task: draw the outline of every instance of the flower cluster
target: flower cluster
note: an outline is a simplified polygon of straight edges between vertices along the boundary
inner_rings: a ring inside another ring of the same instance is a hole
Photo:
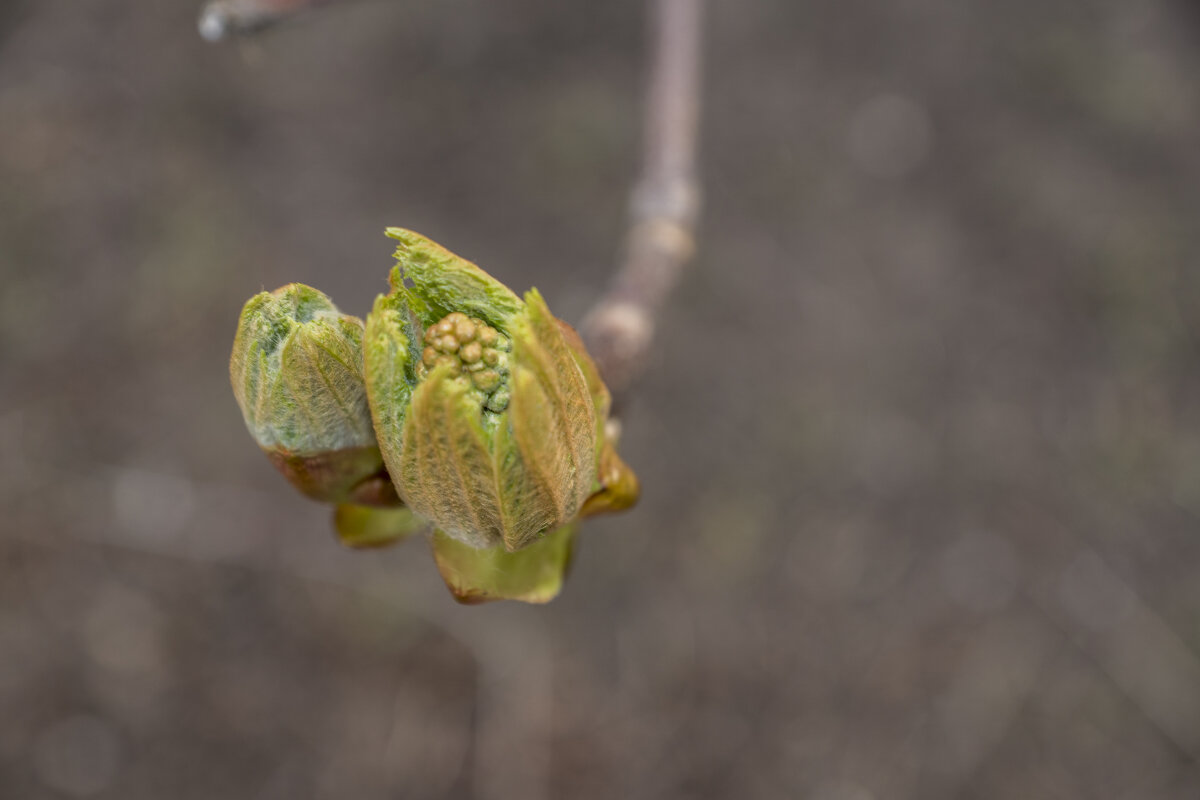
[[[468,317],[460,312],[453,312],[425,330],[422,359],[417,368],[417,379],[423,379],[429,371],[441,365],[451,366],[468,375],[474,387],[480,394],[480,404],[487,412],[500,413],[506,409],[510,395],[508,387],[508,353],[511,349],[511,342],[482,320]]]
[[[372,547],[428,530],[438,568],[455,596],[466,603],[502,598],[545,603],[560,591],[579,517],[627,508],[637,499],[637,482],[606,432],[611,397],[575,331],[553,316],[536,289],[519,297],[481,269],[418,234],[393,227],[387,234],[399,242],[388,294],[378,297],[365,322],[343,314],[319,291],[295,283],[250,299],[242,312],[231,360],[231,380],[249,431],[277,468],[306,496],[336,505],[335,523],[343,542]]]

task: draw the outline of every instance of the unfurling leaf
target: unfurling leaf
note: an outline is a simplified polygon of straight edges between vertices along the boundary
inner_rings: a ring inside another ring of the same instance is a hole
[[[439,570],[448,587],[459,602],[470,604],[506,599],[534,603],[545,603],[557,596],[560,591],[570,562],[577,525],[572,523],[550,533],[516,552],[510,552],[501,547],[473,548],[440,532],[435,532],[432,539],[433,554]]]
[[[373,508],[360,505],[344,504],[337,506],[334,515],[334,527],[339,540],[344,546],[360,549],[388,546],[430,529],[428,523],[406,508]]]

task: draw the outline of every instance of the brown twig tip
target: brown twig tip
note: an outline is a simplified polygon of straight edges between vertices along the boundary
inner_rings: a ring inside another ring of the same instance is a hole
[[[198,29],[201,37],[208,42],[220,42],[234,37],[249,35],[261,32],[311,9],[343,0],[209,0],[201,9],[198,21]]]
[[[618,397],[638,377],[653,337],[656,316],[681,277],[684,265],[695,254],[694,225],[699,212],[701,194],[695,168],[701,63],[702,0],[655,0],[652,9],[653,26],[651,63],[646,99],[643,166],[631,198],[631,222],[620,266],[607,292],[586,316],[583,326],[585,338],[607,383]]]

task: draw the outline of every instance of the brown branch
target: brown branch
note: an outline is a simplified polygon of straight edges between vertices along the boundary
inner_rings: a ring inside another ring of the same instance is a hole
[[[694,228],[700,205],[700,191],[696,170],[696,148],[700,93],[702,18],[702,0],[652,0],[652,53],[645,110],[644,162],[631,199],[631,220],[625,244],[623,260],[609,288],[584,319],[583,335],[606,381],[618,400],[642,370],[653,336],[657,314],[682,275],[683,268],[694,252]]]
[[[201,9],[198,24],[200,34],[206,41],[217,42],[234,37],[257,33],[312,9],[331,4],[342,0],[209,0]]]

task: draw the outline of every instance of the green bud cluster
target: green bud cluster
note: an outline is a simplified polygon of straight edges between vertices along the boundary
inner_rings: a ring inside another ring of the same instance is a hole
[[[509,339],[479,318],[470,318],[460,312],[452,312],[426,329],[423,338],[425,346],[416,373],[418,380],[423,380],[436,367],[446,365],[456,369],[471,382],[473,388],[478,394],[479,405],[491,413],[501,413],[507,408],[511,393],[509,386],[509,353],[513,345]]]
[[[480,268],[414,232],[393,227],[386,233],[399,243],[387,293],[378,297],[365,321],[343,314],[320,291],[296,284],[252,298],[243,310],[229,366],[233,387],[248,428],[274,465],[300,490],[314,499],[339,505],[334,524],[343,543],[356,547],[376,546],[428,530],[437,567],[454,595],[463,602],[506,599],[545,603],[560,591],[580,518],[630,507],[638,495],[637,478],[618,456],[607,426],[610,395],[576,331],[554,316],[536,289],[519,296]]]

